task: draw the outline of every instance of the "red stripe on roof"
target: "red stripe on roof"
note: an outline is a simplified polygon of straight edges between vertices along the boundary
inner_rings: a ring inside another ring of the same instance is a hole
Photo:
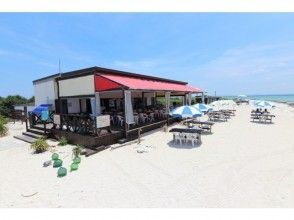
[[[162,81],[158,81],[154,80],[139,78],[124,76],[105,74],[95,75],[95,81],[96,91],[102,91],[121,88],[122,87],[127,87],[127,89],[142,90],[166,91],[189,92],[193,92],[195,93],[202,92],[202,90],[198,88],[195,88],[189,85],[185,84],[181,84]],[[107,81],[106,79],[108,79],[108,83]]]

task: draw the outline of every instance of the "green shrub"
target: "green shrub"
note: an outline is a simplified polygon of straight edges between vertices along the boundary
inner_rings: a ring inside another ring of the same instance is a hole
[[[0,115],[0,137],[4,136],[8,133],[8,129],[6,125],[8,122],[8,121],[4,116]]]
[[[80,145],[76,145],[73,149],[73,154],[76,159],[77,156],[78,158],[81,153],[82,147]]]
[[[46,138],[40,137],[42,138],[39,138],[34,142],[31,144],[31,148],[36,152],[34,153],[41,153],[47,150],[48,150],[49,146],[45,139]]]
[[[0,115],[0,123],[7,124],[8,122],[7,118],[3,117],[5,116]]]
[[[68,140],[63,136],[59,139],[59,141],[58,145],[60,146],[64,146],[68,144]]]

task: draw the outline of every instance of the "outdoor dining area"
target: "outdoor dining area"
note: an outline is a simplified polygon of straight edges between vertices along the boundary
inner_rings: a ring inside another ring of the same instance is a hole
[[[254,109],[251,112],[251,113],[250,117],[252,122],[265,123],[273,123],[273,119],[275,116],[276,115],[271,114],[268,109],[271,109],[275,107],[271,102],[265,101],[254,101],[253,104]]]
[[[230,100],[220,100],[207,105],[203,103],[199,103],[195,105],[190,106],[186,105],[176,108],[170,113],[171,117],[178,118],[182,119],[185,127],[173,128],[168,132],[173,133],[173,144],[176,145],[180,144],[182,146],[182,144],[195,146],[195,144],[199,146],[201,143],[201,134],[212,134],[212,128],[215,123],[211,120],[223,120],[227,121],[231,117],[235,115],[235,109],[236,103]],[[202,120],[205,118],[201,116],[205,116],[208,120]]]
[[[163,120],[166,120],[167,116],[166,108],[165,107],[161,105],[156,105],[158,106],[154,106],[146,108],[141,108],[133,110],[133,117],[134,121],[130,125],[130,127],[142,126],[143,125]],[[103,115],[110,115],[110,121],[111,125],[113,128],[117,128],[119,129],[124,127],[124,119],[125,121],[124,113],[120,111],[114,111],[110,112],[102,112]]]

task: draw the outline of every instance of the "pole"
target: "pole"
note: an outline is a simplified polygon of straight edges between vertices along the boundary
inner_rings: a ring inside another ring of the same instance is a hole
[[[28,131],[28,121],[27,123],[28,120],[27,115],[28,117],[27,106],[24,106],[24,118],[26,127],[26,131]]]

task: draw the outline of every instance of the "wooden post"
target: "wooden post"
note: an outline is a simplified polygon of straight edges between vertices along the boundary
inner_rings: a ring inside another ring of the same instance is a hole
[[[24,106],[24,118],[26,127],[26,131],[28,131],[28,117],[27,119],[28,114],[27,110],[27,106]]]
[[[142,129],[140,127],[138,130],[138,144],[142,143],[141,142],[141,135]]]

